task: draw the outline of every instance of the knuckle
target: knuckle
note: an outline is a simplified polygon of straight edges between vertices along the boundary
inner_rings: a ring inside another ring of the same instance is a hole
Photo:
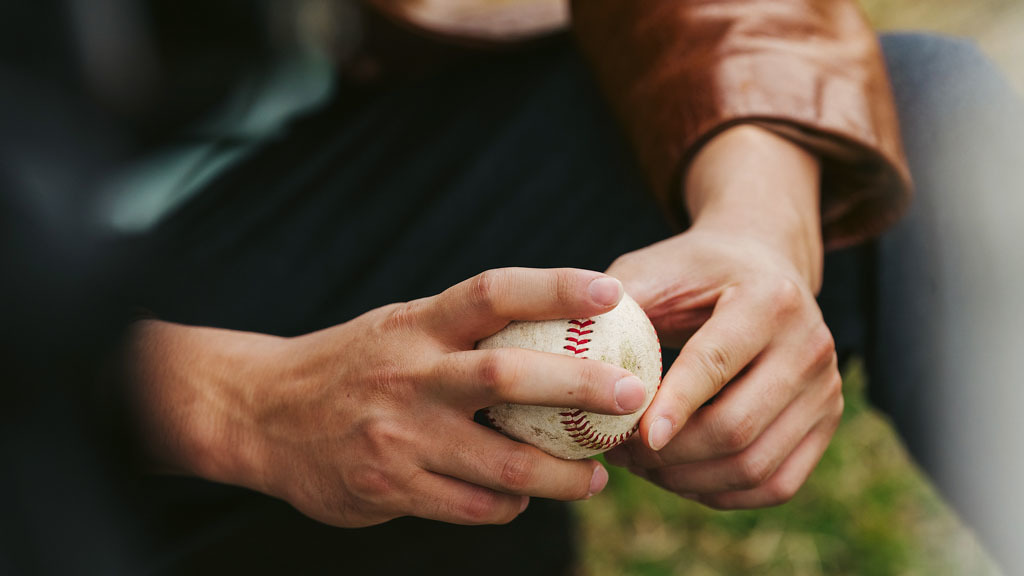
[[[502,525],[507,524],[516,519],[518,515],[517,511],[509,507],[502,506],[500,509],[493,513],[491,518],[488,523],[496,525]]]
[[[603,396],[603,390],[601,377],[603,373],[603,366],[596,361],[585,360],[575,362],[578,366],[578,373],[576,386],[579,401],[591,405],[600,400]]]
[[[558,272],[555,279],[555,291],[556,301],[561,304],[571,304],[578,296],[578,292],[575,288],[576,284],[573,274],[567,270],[563,270]]]
[[[796,312],[802,307],[805,296],[799,285],[793,280],[789,278],[781,278],[774,283],[767,291],[767,295],[770,299],[772,309],[777,317],[782,317],[787,316]]]
[[[499,474],[499,485],[509,492],[520,492],[526,490],[532,483],[537,464],[526,447],[516,446],[508,451],[502,458]]]
[[[388,420],[378,419],[363,426],[363,436],[372,455],[376,458],[390,458],[392,454],[396,453],[401,445],[406,444],[406,436],[398,424]]]
[[[677,416],[681,416],[684,419],[688,418],[697,411],[700,406],[699,400],[688,395],[686,390],[679,386],[675,386],[667,387],[663,386],[656,394],[657,401],[657,394],[669,394],[672,404],[677,411]]]
[[[351,527],[359,527],[368,526],[392,519],[393,513],[383,510],[371,503],[367,502],[354,494],[350,497],[323,507],[329,513],[328,523],[335,523],[340,526]]]
[[[590,495],[590,484],[593,474],[593,469],[588,466],[579,465],[576,469],[579,471],[574,482],[566,490],[566,494],[557,496],[559,499],[569,501],[582,500],[586,498]],[[588,462],[588,460],[583,460],[579,462]],[[574,462],[572,466],[578,466]]]
[[[775,468],[771,460],[759,455],[751,453],[744,453],[736,460],[737,468],[736,485],[732,487],[735,489],[749,489],[761,486],[770,478]]]
[[[826,423],[834,430],[840,424],[845,408],[845,399],[841,391],[841,378],[837,377],[832,380],[839,383],[830,385],[839,391],[831,394],[827,407]]]
[[[843,402],[843,395],[842,391],[843,387],[842,376],[837,370],[834,373],[830,374],[825,384],[825,391],[827,398],[834,399],[837,403],[841,410]]]
[[[451,499],[452,514],[470,524],[480,524],[493,523],[496,519],[498,508],[498,501],[495,493],[483,488],[475,488],[465,499],[455,498]]]
[[[508,399],[509,390],[518,379],[522,369],[522,361],[517,351],[506,349],[491,350],[483,356],[478,366],[477,379],[481,386],[494,397],[501,399]]]
[[[772,482],[765,486],[768,501],[768,505],[780,505],[788,502],[794,498],[799,491],[800,487],[799,483],[787,480],[781,480]]]
[[[755,438],[757,430],[757,425],[753,415],[746,411],[722,412],[713,422],[713,445],[723,452],[730,454],[737,453],[747,448]]]
[[[696,356],[698,368],[708,381],[712,382],[718,387],[722,386],[730,379],[730,360],[731,356],[729,352],[719,345],[710,345],[699,352]]]
[[[500,297],[501,288],[508,274],[504,271],[496,269],[484,271],[476,276],[470,281],[469,290],[469,299],[474,307],[489,312],[494,312],[497,308],[497,304]]]
[[[845,410],[845,399],[842,393],[840,393],[836,396],[835,407],[835,415],[836,425],[840,421]]]
[[[352,494],[363,501],[372,502],[378,502],[391,496],[394,489],[394,484],[389,476],[381,470],[369,467],[353,472],[349,482],[349,488]]]
[[[833,336],[831,332],[825,324],[821,323],[814,331],[809,340],[807,348],[810,352],[811,365],[815,368],[824,368],[830,365],[837,360],[836,344]]]

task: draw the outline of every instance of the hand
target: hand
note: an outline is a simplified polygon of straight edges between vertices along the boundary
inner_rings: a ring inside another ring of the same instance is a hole
[[[598,315],[613,308],[623,293],[619,282],[602,274],[578,270],[501,269],[484,273],[433,297],[382,307],[346,323],[294,339],[151,322],[140,327],[132,356],[150,451],[163,468],[251,488],[284,499],[309,516],[334,526],[367,526],[406,514],[461,524],[506,523],[518,515],[533,496],[567,500],[587,498],[603,489],[608,474],[596,461],[562,461],[473,422],[476,410],[501,402],[578,407],[610,415],[637,411],[645,397],[642,383],[623,369],[594,361],[523,350],[473,350],[475,342],[500,330],[512,319],[535,320]]]
[[[817,165],[807,153],[759,128],[731,129],[711,142],[695,161],[687,181],[689,207],[695,222],[688,232],[617,259],[607,273],[622,279],[627,291],[645,308],[666,344],[685,344],[640,424],[641,436],[607,454],[609,463],[630,466],[635,472],[672,491],[717,508],[751,508],[780,504],[793,496],[817,464],[840,420],[843,402],[834,342],[814,298],[821,278],[821,243],[817,213]]]

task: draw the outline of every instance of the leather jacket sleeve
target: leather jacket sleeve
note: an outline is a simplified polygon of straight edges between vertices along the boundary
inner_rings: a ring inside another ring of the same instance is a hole
[[[900,217],[911,199],[911,180],[901,145],[896,113],[880,47],[855,0],[574,0],[572,7],[573,26],[578,39],[638,155],[639,162],[663,205],[685,225],[686,218],[681,189],[684,169],[701,145],[723,129],[740,122],[757,122],[809,148],[822,159],[822,223],[827,248],[847,247],[878,234]]]

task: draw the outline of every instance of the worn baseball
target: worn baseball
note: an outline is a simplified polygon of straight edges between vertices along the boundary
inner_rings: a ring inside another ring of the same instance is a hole
[[[501,404],[487,408],[484,413],[495,429],[517,440],[531,444],[557,457],[568,459],[581,459],[601,453],[624,442],[637,430],[640,418],[651,402],[660,384],[662,368],[661,349],[655,329],[642,309],[632,298],[624,294],[618,306],[608,313],[590,318],[532,322],[513,322],[501,331],[477,344],[477,349],[520,348],[598,360],[624,368],[640,379],[646,387],[645,401],[639,411],[626,415],[603,415],[578,409],[514,404]]]

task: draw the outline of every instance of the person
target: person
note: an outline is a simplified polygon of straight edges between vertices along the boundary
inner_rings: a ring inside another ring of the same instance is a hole
[[[956,498],[978,494],[946,451],[972,455],[972,470],[1005,470],[1005,455],[978,453],[974,441],[948,444],[949,401],[980,418],[995,399],[1013,398],[1013,371],[989,364],[1006,388],[969,395],[960,384],[988,371],[980,362],[1019,341],[1012,329],[1020,309],[1009,305],[1022,279],[1006,217],[1021,200],[1010,185],[1020,152],[1007,144],[1023,120],[1013,97],[979,56],[960,42],[909,36],[884,38],[881,47],[853,2],[618,2],[592,0],[572,4],[576,46],[557,36],[497,55],[460,50],[436,68],[377,87],[342,83],[329,106],[310,113],[221,173],[144,235],[133,301],[150,312],[132,324],[125,355],[128,397],[147,470],[172,474],[146,476],[133,502],[146,535],[145,558],[163,572],[272,571],[466,572],[484,565],[497,572],[564,572],[572,569],[571,518],[554,500],[586,499],[604,488],[608,474],[596,461],[561,461],[474,424],[474,411],[499,401],[567,405],[614,414],[636,410],[638,394],[628,375],[609,366],[530,353],[473,351],[473,343],[514,319],[585,317],[607,311],[626,290],[645,308],[664,342],[681,348],[633,441],[607,458],[680,495],[719,509],[754,508],[784,503],[797,492],[825,450],[842,413],[840,358],[861,350],[872,359],[872,386],[925,464]],[[984,534],[1007,564],[1013,561],[1010,533],[997,531],[1007,512],[970,500]],[[912,173],[920,190],[911,217],[879,244],[862,244],[895,224],[909,204]],[[986,287],[965,291],[956,266],[980,266],[968,278]],[[980,339],[942,338],[959,327],[963,323]],[[1003,262],[1002,276],[983,266]],[[953,205],[958,219],[940,217]],[[983,306],[990,296],[1006,306]]]

